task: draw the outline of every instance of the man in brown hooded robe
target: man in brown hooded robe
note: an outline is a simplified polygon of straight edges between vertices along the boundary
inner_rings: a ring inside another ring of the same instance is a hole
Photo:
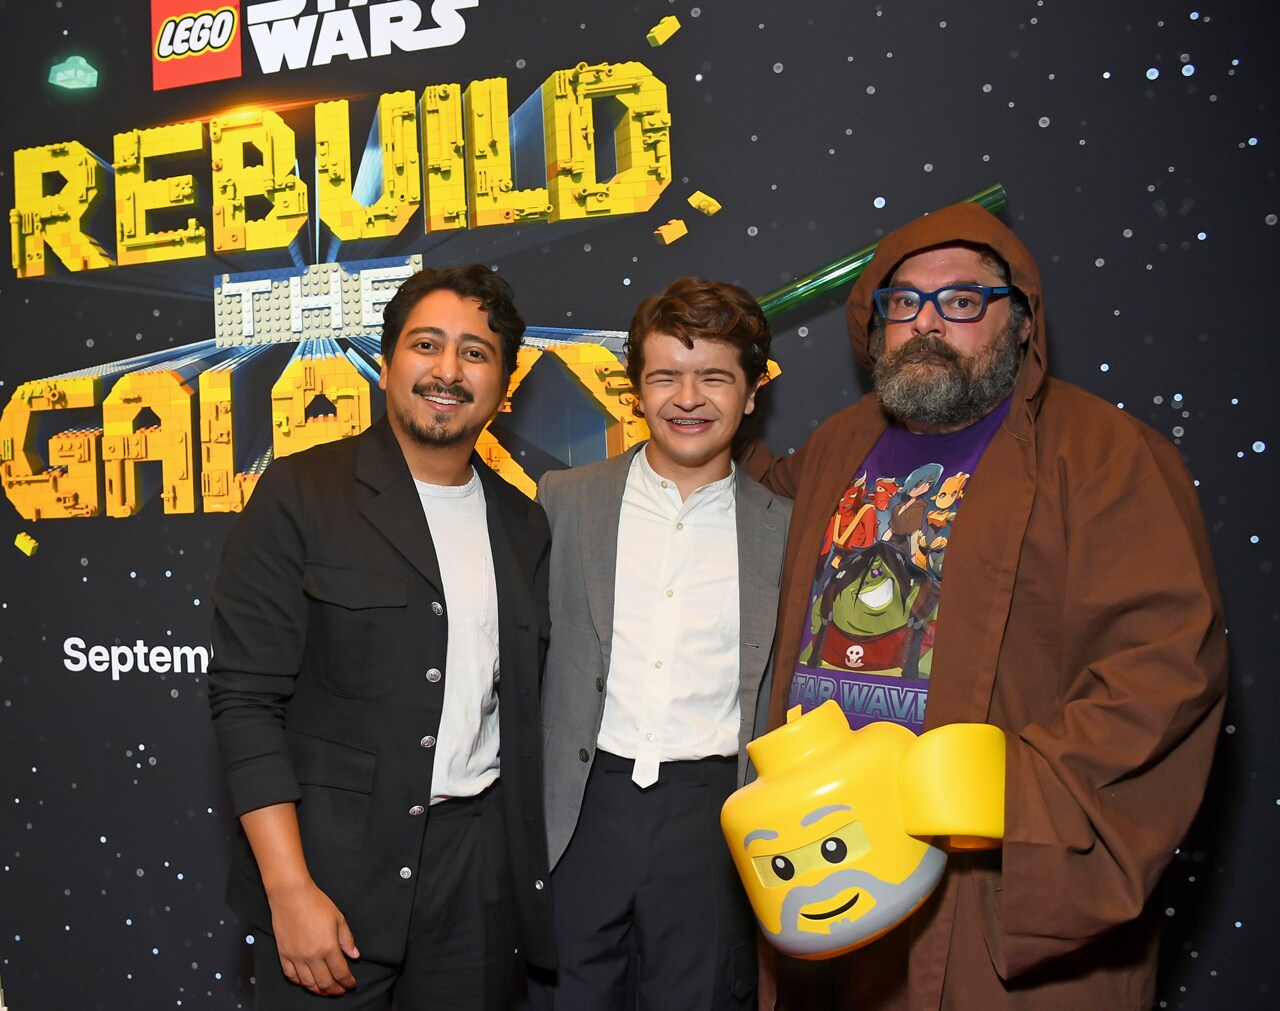
[[[922,729],[960,722],[993,723],[1006,734],[1005,833],[1000,849],[952,853],[938,888],[913,918],[883,938],[842,958],[807,964],[777,956],[777,1005],[763,992],[763,1005],[797,1009],[1145,1009],[1153,1005],[1159,910],[1151,908],[1153,890],[1200,804],[1221,718],[1227,667],[1221,603],[1195,491],[1177,451],[1152,429],[1110,404],[1048,375],[1043,299],[1037,265],[1021,242],[995,217],[973,204],[959,204],[918,219],[887,236],[847,301],[853,349],[875,378],[876,391],[829,418],[797,453],[775,460],[756,442],[742,461],[749,473],[795,501],[782,584],[770,726],[780,725],[807,668],[798,658],[836,608],[823,609],[813,561],[839,502],[852,481],[904,476],[925,462],[968,475],[942,559],[931,557],[917,578],[933,578],[937,606],[913,622],[934,621],[924,680],[894,682],[896,689],[928,692]],[[865,654],[852,647],[822,664],[840,678],[885,678],[858,668]],[[850,625],[861,619],[858,596],[845,592]],[[890,715],[848,713],[852,725]]]

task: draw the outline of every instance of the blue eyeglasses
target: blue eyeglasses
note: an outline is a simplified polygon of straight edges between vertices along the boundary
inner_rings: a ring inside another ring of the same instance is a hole
[[[925,292],[909,287],[891,287],[876,289],[872,294],[877,308],[887,322],[908,322],[916,318],[926,302],[932,302],[941,317],[946,320],[956,322],[974,322],[984,316],[989,298],[1009,295],[1012,289],[1007,286],[961,285]]]

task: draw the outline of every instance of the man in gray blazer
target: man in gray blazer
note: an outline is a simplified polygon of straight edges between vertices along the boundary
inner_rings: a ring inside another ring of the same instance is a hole
[[[770,336],[768,324],[752,297],[736,286],[686,277],[640,305],[631,324],[626,366],[652,440],[617,458],[543,476],[538,494],[551,522],[551,640],[544,678],[543,724],[547,819],[560,972],[531,988],[534,1007],[565,1009],[638,1007],[706,1011],[754,1006],[755,976],[754,923],[719,828],[721,803],[747,776],[746,742],[762,731],[781,568],[791,503],[768,492],[732,464],[731,443],[766,373]]]

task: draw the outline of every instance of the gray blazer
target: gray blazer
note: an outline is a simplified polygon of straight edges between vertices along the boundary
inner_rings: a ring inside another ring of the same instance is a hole
[[[550,862],[554,868],[575,830],[601,724],[612,643],[617,544],[621,503],[627,476],[635,450],[583,467],[546,473],[539,483],[538,499],[548,514],[552,533],[550,580],[551,639],[544,674],[542,711],[546,813]],[[764,731],[782,564],[792,502],[767,490],[737,469],[736,506],[739,561],[740,630],[740,685],[739,784],[746,779],[748,763],[745,743]]]

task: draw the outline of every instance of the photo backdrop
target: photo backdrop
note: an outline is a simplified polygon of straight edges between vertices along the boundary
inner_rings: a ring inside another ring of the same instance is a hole
[[[233,830],[206,712],[209,591],[224,536],[270,457],[359,431],[378,415],[376,332],[386,291],[418,264],[489,262],[511,281],[533,335],[509,402],[483,446],[493,466],[526,488],[545,470],[614,454],[644,435],[630,412],[615,352],[636,302],[686,273],[732,280],[763,297],[915,217],[1000,182],[1009,194],[1004,215],[1041,263],[1054,373],[1120,405],[1176,442],[1197,480],[1227,605],[1233,668],[1227,718],[1205,808],[1160,888],[1166,923],[1158,1003],[1175,1008],[1265,1007],[1274,1002],[1279,768],[1270,724],[1280,713],[1271,643],[1280,617],[1268,507],[1277,500],[1276,328],[1271,316],[1278,248],[1276,6],[1139,0],[1108,5],[1049,0],[817,0],[787,4],[748,0],[517,3],[512,0],[282,0],[201,5],[194,0],[4,0],[3,194],[10,206],[10,266],[0,285],[0,558],[0,1003],[13,1011],[251,1007],[246,932],[221,901]],[[777,375],[762,397],[761,431],[776,452],[798,447],[821,420],[867,388],[847,345],[840,288],[775,318]]]

